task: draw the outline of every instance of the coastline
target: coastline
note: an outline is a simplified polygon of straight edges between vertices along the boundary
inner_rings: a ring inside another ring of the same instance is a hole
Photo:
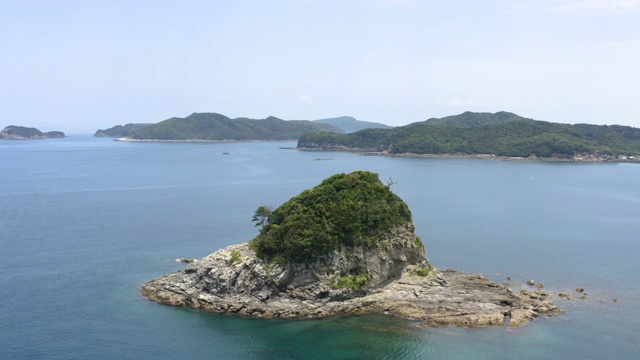
[[[490,326],[520,327],[542,315],[549,316],[562,312],[550,299],[554,295],[541,288],[516,292],[479,274],[465,273],[449,269],[441,271],[435,270],[427,275],[418,275],[416,266],[410,265],[396,278],[368,291],[338,291],[335,297],[321,296],[332,291],[322,269],[317,267],[324,261],[299,268],[269,264],[258,258],[245,242],[219,250],[200,260],[189,264],[184,270],[164,275],[143,285],[141,291],[143,296],[155,302],[178,307],[188,307],[216,313],[225,313],[260,318],[305,319],[344,315],[386,314],[419,321],[420,326],[446,326],[450,325],[474,328]],[[294,270],[317,279],[304,286],[286,283]]]
[[[293,142],[298,140],[293,139],[273,140],[216,140],[196,139],[174,140],[152,139],[135,139],[123,137],[115,138],[114,137],[114,141],[127,142],[156,142],[179,143],[191,142],[206,143],[223,143],[246,142]]]
[[[303,151],[323,151],[350,152],[365,156],[401,157],[408,158],[462,158],[507,161],[533,161],[556,162],[572,162],[595,163],[640,163],[640,158],[626,159],[622,159],[610,157],[601,157],[593,155],[579,155],[572,158],[556,157],[520,157],[502,156],[491,154],[423,154],[411,153],[391,154],[386,151],[382,152],[368,149],[340,148],[331,149],[319,148],[304,148],[296,147],[294,148],[282,148],[285,149],[291,149]]]

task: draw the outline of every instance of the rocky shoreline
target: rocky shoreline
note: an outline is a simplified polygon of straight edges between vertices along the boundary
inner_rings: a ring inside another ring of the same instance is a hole
[[[194,308],[212,312],[237,314],[245,316],[268,318],[317,318],[339,315],[389,314],[419,321],[422,326],[436,326],[453,325],[469,327],[482,327],[492,325],[520,326],[543,314],[551,315],[562,311],[549,298],[549,294],[544,289],[526,290],[517,293],[480,275],[449,270],[439,271],[429,265],[429,273],[421,272],[423,264],[408,258],[406,251],[389,255],[388,250],[397,245],[397,235],[381,253],[375,249],[370,253],[361,253],[350,259],[344,259],[345,252],[337,252],[314,264],[282,265],[268,264],[256,256],[246,243],[229,246],[187,266],[184,270],[166,275],[151,281],[142,287],[142,295],[153,301],[173,306]],[[381,277],[378,285],[367,289],[352,290],[334,288],[331,281],[340,266],[353,261],[376,261],[391,277]],[[379,254],[386,262],[380,262]]]
[[[365,156],[407,157],[412,158],[464,158],[509,161],[539,161],[562,162],[611,163],[640,163],[640,158],[630,157],[616,158],[608,156],[603,156],[588,154],[577,155],[573,157],[520,157],[502,156],[491,154],[421,154],[411,153],[391,154],[386,151],[378,151],[371,149],[362,149],[337,146],[334,148],[322,148],[302,147],[290,148],[303,151],[333,151],[350,152]]]

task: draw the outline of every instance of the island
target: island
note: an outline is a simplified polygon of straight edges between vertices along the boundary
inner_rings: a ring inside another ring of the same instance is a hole
[[[544,289],[514,291],[481,275],[435,268],[428,259],[421,239],[416,235],[411,213],[406,203],[391,191],[392,182],[381,183],[377,174],[365,170],[346,174],[337,174],[326,179],[320,185],[304,191],[274,210],[267,206],[258,207],[253,218],[260,230],[258,236],[248,242],[229,246],[187,266],[184,270],[162,276],[145,284],[140,293],[149,299],[164,304],[253,317],[276,318],[314,318],[351,314],[389,314],[417,320],[424,326],[457,325],[471,327],[497,325],[520,326],[543,314],[554,314],[560,311]]]
[[[35,128],[19,126],[11,125],[4,128],[0,133],[0,139],[13,140],[38,139],[60,138],[64,138],[65,136],[64,132],[58,131],[42,132]]]
[[[391,129],[367,129],[348,134],[316,133],[302,135],[298,142],[297,149],[344,150],[366,152],[370,154],[394,156],[433,156],[496,157],[516,159],[545,159],[579,161],[630,161],[640,156],[640,129],[627,126],[614,125],[564,124],[528,119],[509,112],[487,113],[466,112],[462,114],[439,119],[431,119]]]
[[[304,120],[283,120],[272,116],[265,119],[232,118],[216,113],[194,113],[184,118],[172,118],[139,129],[116,140],[123,141],[251,141],[255,140],[270,141],[296,140],[306,133],[319,132],[342,133],[345,132],[329,124],[316,123]]]
[[[117,125],[113,127],[106,129],[101,129],[97,130],[94,134],[95,137],[122,137],[131,135],[134,131],[140,130],[148,126],[153,125],[148,123],[130,123],[125,125]]]

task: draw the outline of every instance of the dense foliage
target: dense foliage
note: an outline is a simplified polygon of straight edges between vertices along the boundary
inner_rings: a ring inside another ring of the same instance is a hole
[[[99,137],[118,137],[129,136],[134,132],[142,129],[153,124],[139,123],[130,123],[125,125],[117,125],[111,128],[103,130],[101,129],[97,130],[94,136]]]
[[[231,119],[223,115],[214,113],[195,113],[185,118],[172,118],[146,127],[132,133],[129,137],[135,139],[158,140],[282,140],[297,139],[305,133],[327,131],[343,133],[344,132],[330,125],[297,120],[287,121],[272,117],[260,120],[244,118]]]
[[[378,179],[378,174],[362,171],[357,171],[349,174],[338,174],[326,179],[319,185],[303,192],[271,212],[266,223],[257,237],[251,241],[250,245],[261,258],[281,263],[289,261],[306,262],[316,257],[330,252],[342,245],[349,246],[369,245],[376,241],[376,235],[393,228],[411,221],[411,214],[406,204]]]
[[[417,154],[492,154],[500,156],[529,157],[570,157],[581,154],[602,155],[640,155],[640,129],[620,125],[604,126],[581,124],[573,125],[531,120],[522,118],[516,120],[507,113],[496,113],[497,117],[510,120],[501,124],[491,123],[490,118],[483,114],[484,118],[489,119],[485,125],[469,126],[467,121],[460,121],[466,127],[451,125],[431,125],[432,121],[421,122],[391,129],[369,129],[350,134],[330,134],[326,133],[308,134],[299,138],[298,147],[339,148],[361,149],[375,151],[387,151],[392,154],[412,153]],[[466,120],[470,119],[466,113],[461,115]]]
[[[456,127],[463,127],[468,128],[492,124],[496,125],[500,125],[519,120],[530,120],[509,112],[485,113],[469,112],[469,111],[462,114],[439,118],[432,118],[425,121],[426,124],[430,125],[434,125]]]

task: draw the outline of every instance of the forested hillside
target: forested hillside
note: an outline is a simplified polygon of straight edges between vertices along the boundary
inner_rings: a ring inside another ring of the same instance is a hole
[[[460,115],[441,119],[446,121],[429,120],[391,129],[368,129],[349,134],[339,134],[321,133],[304,135],[299,139],[298,148],[347,149],[387,152],[391,154],[491,154],[499,156],[522,157],[570,157],[582,154],[603,156],[632,155],[640,155],[640,129],[627,126],[578,124],[574,125],[532,120],[508,113],[484,114],[475,117],[473,113],[465,113]]]

